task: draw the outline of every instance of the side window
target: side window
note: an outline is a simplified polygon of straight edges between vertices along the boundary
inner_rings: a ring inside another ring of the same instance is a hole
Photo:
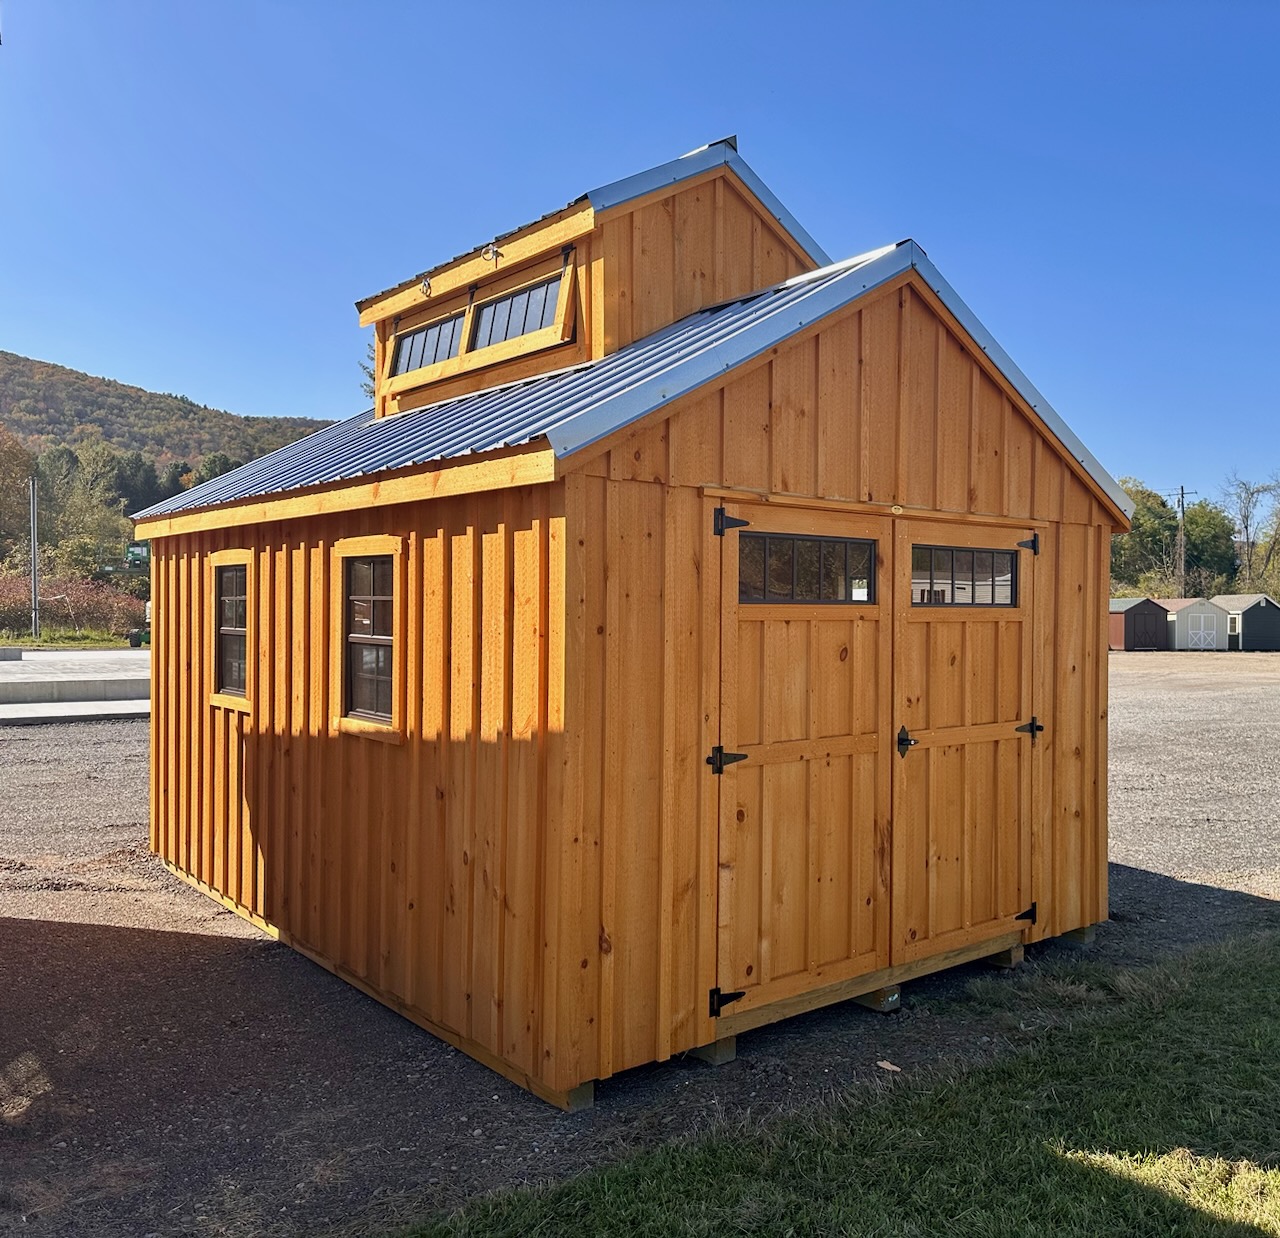
[[[397,536],[379,535],[338,540],[331,551],[330,677],[331,729],[396,743],[403,741],[406,650],[403,613],[405,603],[403,539]]]
[[[1017,557],[1015,551],[936,546],[914,545],[912,549],[912,573],[911,600],[913,606],[946,606],[1013,607],[1017,605]]]
[[[246,667],[247,622],[247,566],[242,564],[215,568],[217,627],[214,683],[216,692],[245,697],[247,684]]]
[[[394,561],[391,555],[345,559],[344,636],[345,640],[344,713],[349,716],[363,717],[390,722],[392,717],[394,635]]]
[[[256,668],[254,599],[255,577],[253,552],[245,548],[213,552],[208,559],[208,605],[205,641],[206,677],[211,689],[209,703],[214,706],[248,713],[251,709]]]
[[[756,533],[739,534],[739,603],[846,604],[872,604],[875,600],[875,543],[869,540]]]

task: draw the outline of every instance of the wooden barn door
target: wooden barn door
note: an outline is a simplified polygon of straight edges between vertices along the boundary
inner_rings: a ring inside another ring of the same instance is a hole
[[[1023,928],[1030,904],[1030,761],[1033,739],[1032,623],[1035,555],[1019,543],[1028,536],[1025,530],[898,520],[895,535],[895,623],[893,711],[893,964],[939,955]]]
[[[889,959],[889,804],[891,709],[891,521],[739,504],[727,506],[722,561],[722,677],[717,986],[724,994],[735,994],[734,1014],[885,967]]]

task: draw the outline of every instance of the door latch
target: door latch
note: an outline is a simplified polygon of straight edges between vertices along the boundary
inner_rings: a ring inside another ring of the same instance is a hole
[[[1039,723],[1037,717],[1033,715],[1028,723],[1014,728],[1016,732],[1029,734],[1033,745],[1035,744],[1037,735],[1043,732],[1045,729],[1044,725]]]
[[[904,723],[901,727],[897,737],[897,745],[899,756],[903,758],[907,755],[908,751],[919,743],[918,739],[912,737]]]

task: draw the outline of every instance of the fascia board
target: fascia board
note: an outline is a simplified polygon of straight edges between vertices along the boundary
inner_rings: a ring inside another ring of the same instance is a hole
[[[671,365],[658,374],[546,431],[547,437],[558,459],[582,450],[624,426],[697,389],[754,358],[910,268],[912,244],[903,245],[816,288],[810,296],[782,305],[776,312],[749,323],[739,331]]]
[[[1134,506],[1131,498],[1086,447],[1044,396],[1018,367],[914,241],[905,245],[914,251],[913,266],[969,335],[1111,500],[1128,517],[1132,518]]]
[[[745,161],[727,143],[719,142],[663,164],[589,191],[585,196],[597,214],[668,187],[720,166],[727,165],[819,267],[831,266],[832,259],[784,206]]]

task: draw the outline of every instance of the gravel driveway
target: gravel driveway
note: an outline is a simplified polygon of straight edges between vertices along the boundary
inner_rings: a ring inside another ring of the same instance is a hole
[[[834,1090],[877,1077],[876,1060],[887,1058],[908,1070],[999,1051],[999,1037],[965,991],[978,966],[908,985],[901,1013],[885,1017],[845,1004],[740,1037],[738,1061],[716,1069],[687,1059],[635,1070],[599,1086],[594,1110],[568,1117],[528,1096],[176,881],[146,851],[147,727],[128,722],[0,729],[0,1232],[48,1235],[274,1235],[375,1233],[495,1188],[561,1176],[724,1119],[815,1104]],[[1112,923],[1101,930],[1089,957],[1116,965],[1146,962],[1215,937],[1280,923],[1280,853],[1274,816],[1280,782],[1280,655],[1112,654]],[[1028,952],[1033,967],[1069,947],[1050,943]]]

